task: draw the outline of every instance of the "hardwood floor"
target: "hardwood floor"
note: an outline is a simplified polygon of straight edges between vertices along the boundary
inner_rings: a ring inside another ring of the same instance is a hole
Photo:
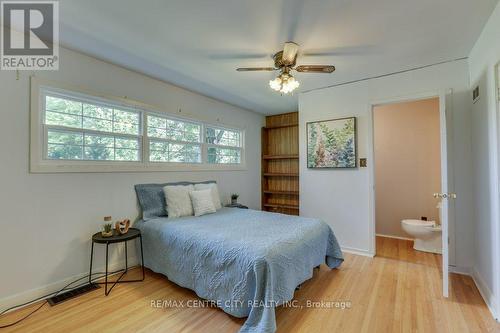
[[[440,256],[414,251],[411,242],[377,237],[378,256],[374,258],[345,254],[345,261],[339,270],[330,270],[323,266],[314,272],[314,277],[302,285],[295,295],[299,305],[307,305],[307,300],[328,302],[333,301],[350,302],[350,308],[277,308],[278,332],[461,332],[500,332],[500,325],[495,322],[470,277],[452,274],[450,280],[452,288],[449,299],[444,299],[441,294]],[[237,332],[244,320],[234,318],[215,308],[157,308],[150,306],[153,300],[178,301],[199,300],[193,292],[175,285],[161,275],[148,271],[145,282],[117,285],[108,297],[104,297],[102,288],[53,307],[47,306],[19,325],[0,331],[5,332],[212,332]],[[34,308],[32,306],[9,314],[0,320],[0,325],[14,320]],[[137,269],[128,274],[132,277],[139,274]]]

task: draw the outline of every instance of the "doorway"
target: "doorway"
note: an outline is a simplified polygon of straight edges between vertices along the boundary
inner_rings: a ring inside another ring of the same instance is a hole
[[[426,263],[441,271],[443,282],[443,296],[448,297],[448,226],[449,208],[448,199],[456,195],[448,193],[448,178],[452,173],[448,172],[447,123],[451,120],[447,119],[446,105],[449,95],[442,93],[371,104],[373,144],[371,154],[373,162],[370,167],[373,191],[371,195],[372,213],[372,245],[373,253],[380,257],[418,263]]]

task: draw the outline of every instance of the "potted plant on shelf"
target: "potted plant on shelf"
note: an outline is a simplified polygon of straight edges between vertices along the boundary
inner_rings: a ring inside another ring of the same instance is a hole
[[[231,195],[231,204],[233,205],[237,204],[237,199],[238,201],[239,194],[234,193],[232,194]]]

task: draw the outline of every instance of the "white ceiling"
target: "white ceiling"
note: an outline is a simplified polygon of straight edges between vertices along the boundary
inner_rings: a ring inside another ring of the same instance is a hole
[[[272,66],[271,54],[281,49],[285,41],[292,40],[299,44],[302,50],[330,55],[299,57],[298,64],[334,64],[338,70],[332,74],[295,74],[301,84],[299,92],[467,56],[498,0],[272,0],[172,0],[168,1],[156,0],[143,1],[131,0],[62,0],[60,4],[60,38],[63,45],[232,104],[266,114],[278,113],[297,110],[297,93],[293,96],[282,96],[270,90],[268,82],[274,74],[269,72],[238,73],[236,67]]]

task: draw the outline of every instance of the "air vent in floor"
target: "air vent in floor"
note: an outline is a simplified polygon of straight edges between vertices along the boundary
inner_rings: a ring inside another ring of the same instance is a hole
[[[88,284],[70,291],[52,297],[48,299],[48,303],[52,306],[59,304],[67,300],[77,297],[86,293],[100,288],[101,287],[97,284],[93,283],[92,284]]]

